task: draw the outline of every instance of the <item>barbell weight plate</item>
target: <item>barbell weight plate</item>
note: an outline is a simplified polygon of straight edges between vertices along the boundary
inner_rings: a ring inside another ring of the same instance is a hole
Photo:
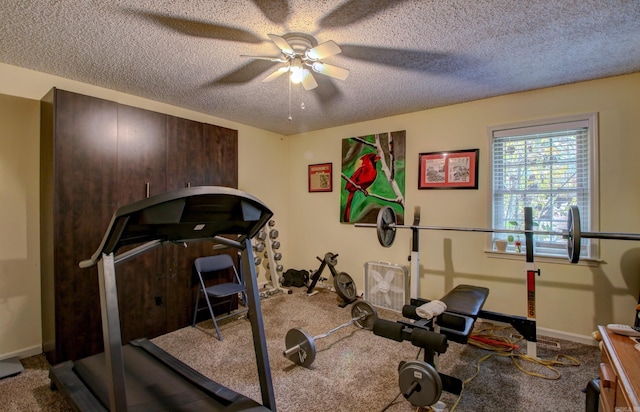
[[[376,309],[368,302],[363,300],[360,300],[353,304],[351,312],[352,319],[355,319],[354,322],[358,327],[368,330],[372,330],[374,324],[378,317]],[[365,317],[361,318],[362,314]]]
[[[399,384],[400,390],[403,395],[413,406],[420,407],[426,407],[434,404],[439,400],[442,393],[442,381],[440,376],[434,367],[425,362],[417,360],[412,360],[401,365],[399,369]]]
[[[325,254],[324,259],[326,262],[328,264],[332,266],[336,266],[338,262],[337,259],[337,255],[330,252],[329,252]]]
[[[579,263],[581,244],[581,228],[579,211],[578,206],[572,205],[569,210],[567,221],[567,228],[568,232],[567,241],[567,247],[568,257],[571,263]]]
[[[344,272],[340,272],[335,276],[333,280],[334,286],[338,295],[344,302],[349,303],[353,302],[357,298],[357,294],[356,285],[351,276]]]
[[[287,333],[285,337],[285,345],[288,350],[298,345],[300,346],[300,350],[287,356],[293,362],[304,367],[308,367],[314,362],[316,354],[316,349],[313,337],[304,330],[300,328],[292,328]]]
[[[389,205],[381,208],[378,213],[376,226],[377,230],[378,240],[383,247],[389,247],[394,243],[396,232],[396,225],[397,223],[395,211]]]

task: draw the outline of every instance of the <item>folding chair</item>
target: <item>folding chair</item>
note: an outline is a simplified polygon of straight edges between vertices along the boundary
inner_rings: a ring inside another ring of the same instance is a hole
[[[207,308],[199,308],[200,295],[203,294],[215,328],[217,333],[218,339],[222,341],[222,337],[216,320],[221,320],[231,316],[239,315],[248,311],[248,309],[239,310],[232,313],[233,296],[242,293],[242,304],[246,307],[246,288],[238,273],[230,255],[226,254],[220,255],[208,256],[195,259],[194,264],[199,280],[199,286],[195,306],[192,326],[195,326],[198,312]],[[215,272],[228,269],[233,268],[235,282],[222,283],[207,287],[204,280]],[[213,310],[213,306],[221,305],[226,303],[230,304],[226,315],[216,317]],[[210,298],[220,299],[224,299],[212,304]]]

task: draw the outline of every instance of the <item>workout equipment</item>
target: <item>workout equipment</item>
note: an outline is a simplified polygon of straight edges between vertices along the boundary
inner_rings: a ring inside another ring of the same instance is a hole
[[[399,365],[398,373],[399,377],[398,382],[402,394],[413,406],[429,406],[435,404],[440,398],[442,391],[442,381],[437,371],[430,364],[417,360],[411,360],[413,361],[403,362]]]
[[[282,287],[282,277],[281,275],[284,270],[284,266],[278,262],[282,259],[282,253],[273,251],[280,248],[280,242],[276,238],[280,235],[275,227],[276,223],[273,219],[268,222],[267,227],[262,229],[255,238],[254,250],[261,252],[264,259],[260,260],[265,270],[265,278],[270,282],[265,286],[271,286],[265,289],[259,294],[263,297],[282,292],[291,294],[292,290]]]
[[[458,285],[452,290],[439,300],[448,307],[445,311],[433,319],[424,319],[417,315],[418,306],[405,305],[402,312],[404,317],[414,320],[410,322],[402,320],[395,322],[378,318],[374,323],[373,334],[400,342],[405,340],[410,341],[413,345],[424,349],[424,361],[414,360],[407,362],[401,362],[398,370],[400,391],[403,395],[412,405],[425,407],[432,405],[438,401],[443,390],[457,395],[461,393],[463,384],[460,379],[441,373],[437,371],[436,354],[442,354],[446,352],[449,340],[466,345],[474,325],[488,296],[489,291],[487,288],[468,285]]]
[[[362,300],[355,303],[352,307],[351,314],[352,318],[347,322],[332,329],[323,334],[313,337],[302,328],[294,328],[289,330],[285,337],[285,342],[286,348],[283,353],[284,356],[300,366],[307,367],[311,365],[314,361],[316,356],[316,350],[315,341],[326,337],[340,329],[349,326],[354,323],[360,328],[368,330],[372,330],[374,324],[378,317],[375,309],[367,302]]]
[[[335,268],[337,261],[338,254],[334,254],[330,252],[325,254],[323,259],[316,257],[321,263],[318,269],[312,275],[310,284],[307,290],[307,294],[311,296],[311,295],[315,294],[314,289],[325,267],[328,266],[332,274],[334,287],[342,302],[339,306],[344,307],[357,299],[357,292],[356,285],[352,278],[345,272],[337,272]]]
[[[251,240],[274,214],[259,200],[239,190],[222,187],[196,186],[154,196],[119,208],[115,212],[99,247],[90,259],[80,262],[82,268],[97,266],[105,352],[79,360],[65,362],[50,367],[51,386],[59,389],[75,410],[86,411],[167,410],[276,410],[257,282],[257,277]],[[207,378],[144,338],[135,340],[122,347],[116,280],[116,266],[161,246],[172,243],[185,244],[207,240],[241,251],[241,272],[245,279],[250,321],[262,398],[262,405]],[[121,246],[136,246],[116,255]]]
[[[581,231],[579,210],[577,206],[572,205],[569,210],[567,221],[567,231],[558,232],[548,231],[535,231],[531,229],[518,230],[514,229],[476,228],[433,226],[414,226],[398,225],[395,211],[391,207],[387,206],[381,208],[378,214],[376,224],[360,223],[355,224],[356,227],[375,227],[380,244],[384,247],[390,247],[395,239],[396,229],[428,230],[494,233],[527,234],[538,235],[561,236],[567,239],[567,247],[568,257],[571,263],[578,263],[580,255],[581,238],[607,239],[640,241],[640,234],[607,232],[585,232]]]

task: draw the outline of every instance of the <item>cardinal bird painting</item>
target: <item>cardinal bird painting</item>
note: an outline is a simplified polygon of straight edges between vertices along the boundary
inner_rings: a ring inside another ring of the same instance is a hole
[[[377,213],[384,206],[390,206],[394,208],[398,217],[403,216],[404,209],[405,143],[405,132],[403,131],[343,139],[342,155],[341,214],[340,221],[347,223],[375,223],[377,219]]]
[[[356,191],[361,191],[365,194],[368,194],[367,190],[375,181],[378,173],[376,164],[380,160],[380,156],[374,153],[368,153],[360,158],[360,166],[355,171],[351,177],[347,182],[344,189],[349,192],[343,212],[343,222],[349,222],[351,214],[351,207],[353,200]]]

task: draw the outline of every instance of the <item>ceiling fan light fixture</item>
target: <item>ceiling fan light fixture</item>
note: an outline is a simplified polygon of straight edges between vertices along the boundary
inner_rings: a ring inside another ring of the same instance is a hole
[[[302,69],[298,69],[294,70],[293,66],[290,71],[290,79],[292,83],[297,84],[301,83],[303,79],[305,76],[305,72],[309,73],[307,72],[309,71]]]

